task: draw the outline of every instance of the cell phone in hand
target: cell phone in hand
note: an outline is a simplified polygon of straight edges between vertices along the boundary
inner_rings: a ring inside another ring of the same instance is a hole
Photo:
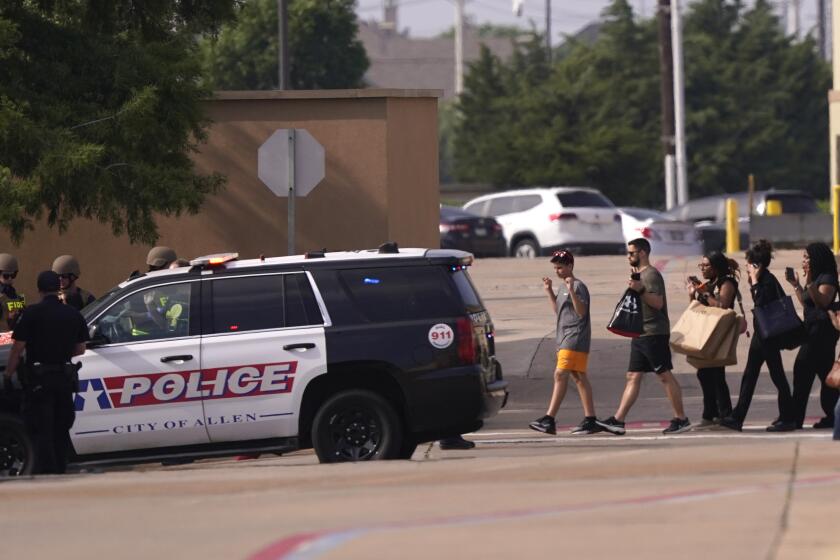
[[[793,268],[791,267],[786,267],[785,270],[785,277],[787,280],[792,282],[795,281],[795,273]]]
[[[701,284],[701,282],[697,276],[696,276],[693,275],[688,277],[689,282],[695,285],[697,285]]]
[[[632,272],[630,276],[630,279],[636,281],[640,280],[640,273],[636,272]]]

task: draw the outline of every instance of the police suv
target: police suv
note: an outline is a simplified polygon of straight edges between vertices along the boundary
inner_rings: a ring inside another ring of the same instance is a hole
[[[310,253],[300,256],[237,261],[235,253],[193,259],[190,267],[152,272],[126,281],[83,310],[92,335],[82,362],[71,436],[75,463],[136,462],[196,458],[258,452],[280,453],[312,447],[322,462],[410,458],[418,443],[476,430],[503,406],[508,392],[494,353],[494,328],[487,312],[468,275],[471,254],[453,250],[399,249],[391,242],[376,250]],[[25,474],[32,464],[32,450],[19,416],[19,392],[0,392],[0,475]],[[9,344],[0,346],[0,370],[5,367]]]

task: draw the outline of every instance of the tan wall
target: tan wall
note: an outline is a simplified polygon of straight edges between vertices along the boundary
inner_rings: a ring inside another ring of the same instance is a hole
[[[297,253],[319,249],[337,250],[375,247],[390,239],[405,247],[438,247],[438,190],[437,104],[438,91],[379,90],[342,90],[303,92],[219,92],[217,99],[207,102],[207,112],[213,122],[207,142],[194,158],[199,173],[221,172],[229,178],[225,191],[207,199],[198,216],[159,217],[160,244],[173,247],[179,255],[188,258],[215,252],[236,251],[244,258],[287,254],[287,198],[277,198],[257,177],[257,148],[278,128],[305,128],[326,148],[325,179],[306,198],[296,198]],[[148,246],[130,245],[126,237],[114,237],[108,226],[77,219],[63,236],[41,224],[26,235],[21,247],[14,247],[4,233],[0,238],[0,252],[11,252],[19,258],[21,270],[16,286],[32,300],[37,299],[33,283],[38,271],[48,268],[57,255],[68,253],[79,257],[83,274],[79,284],[99,295],[127,277],[132,270],[143,269]]]
[[[830,184],[835,185],[839,184],[840,178],[838,175],[838,136],[840,136],[840,92],[832,90],[829,93],[829,133],[830,155]]]

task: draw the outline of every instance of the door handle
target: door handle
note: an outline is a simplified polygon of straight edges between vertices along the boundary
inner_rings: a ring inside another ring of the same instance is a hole
[[[295,344],[291,344],[282,346],[284,350],[306,350],[315,348],[316,345],[313,343],[299,343]]]
[[[173,362],[182,363],[186,361],[189,361],[193,359],[193,355],[175,355],[171,356],[160,357],[160,361],[164,363]]]

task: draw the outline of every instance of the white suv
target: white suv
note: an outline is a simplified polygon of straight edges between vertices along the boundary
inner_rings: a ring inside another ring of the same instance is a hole
[[[518,257],[531,258],[562,248],[577,252],[617,254],[625,250],[620,214],[612,202],[596,189],[581,187],[552,187],[508,191],[479,197],[466,203],[464,209],[482,216],[492,216],[501,224],[510,255]]]

